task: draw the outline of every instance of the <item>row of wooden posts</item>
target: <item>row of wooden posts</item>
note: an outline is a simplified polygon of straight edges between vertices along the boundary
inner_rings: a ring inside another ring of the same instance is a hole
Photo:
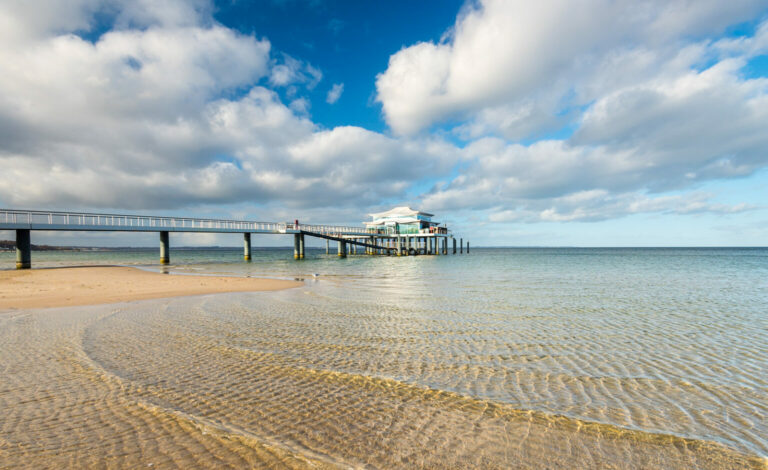
[[[339,257],[346,257],[350,248],[355,255],[359,247],[363,253],[371,255],[395,255],[399,256],[418,255],[448,255],[448,237],[438,237],[434,236],[422,237],[417,236],[407,237],[348,237],[328,236],[320,234],[312,234],[314,236],[326,239],[326,254],[330,254],[330,239],[337,240],[337,253]],[[29,229],[16,229],[16,269],[31,269],[31,241]],[[170,264],[170,255],[169,232],[160,230],[160,264]],[[294,237],[294,259],[301,259],[305,258],[305,233],[296,233]],[[244,260],[251,261],[251,233],[244,233]],[[452,242],[452,253],[457,254],[457,242],[456,238],[450,238]],[[464,253],[464,244],[463,239],[459,239],[458,253]],[[466,253],[470,252],[470,243],[466,242]]]
[[[448,255],[449,237],[430,237],[367,237],[363,238],[353,237],[341,239],[336,239],[337,247],[336,252],[339,257],[346,257],[348,253],[357,254],[359,247],[362,253],[369,255],[395,255],[399,256],[420,255]],[[305,245],[304,234],[294,234],[294,259],[301,259],[305,258]],[[451,237],[453,254],[464,253],[464,240],[460,238],[457,249],[457,239]],[[330,254],[330,239],[326,238],[325,254]],[[466,253],[470,252],[470,243],[466,242]]]

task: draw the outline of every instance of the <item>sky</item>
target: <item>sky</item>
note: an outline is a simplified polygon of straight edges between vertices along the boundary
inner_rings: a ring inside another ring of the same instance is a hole
[[[270,221],[298,220],[309,223],[360,224],[371,213],[403,204],[430,212],[476,246],[767,246],[768,237],[768,1],[722,0],[547,0],[536,2],[507,0],[388,2],[304,0],[223,1],[193,0],[0,0],[0,207],[195,216]],[[155,234],[33,234],[33,243],[123,246],[155,245]],[[227,235],[173,234],[177,245],[238,245],[240,240]],[[264,237],[263,245],[288,244],[278,237]],[[0,239],[12,239],[14,234],[0,232]]]

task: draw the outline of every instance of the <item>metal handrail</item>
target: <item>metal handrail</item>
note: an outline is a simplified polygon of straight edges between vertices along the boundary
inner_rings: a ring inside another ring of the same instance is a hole
[[[365,233],[365,229],[361,227],[303,224],[271,222],[182,217],[152,216],[121,214],[27,210],[0,209],[0,223],[25,224],[30,224],[80,227],[85,226],[93,226],[123,228],[166,228],[228,230],[255,230],[281,232],[287,230],[299,230],[329,234],[353,233],[357,234]]]

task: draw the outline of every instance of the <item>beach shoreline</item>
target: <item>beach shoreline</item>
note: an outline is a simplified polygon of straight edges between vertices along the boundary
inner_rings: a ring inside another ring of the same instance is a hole
[[[13,310],[106,304],[151,299],[236,292],[274,291],[302,286],[303,282],[276,279],[227,277],[223,276],[171,275],[122,266],[89,266],[10,271],[0,271],[0,310]]]

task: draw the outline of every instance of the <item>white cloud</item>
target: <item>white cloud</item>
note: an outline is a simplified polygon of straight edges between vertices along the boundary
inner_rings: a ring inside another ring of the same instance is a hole
[[[22,2],[0,4],[0,144],[0,206],[31,207],[153,209],[252,204],[268,207],[276,217],[290,217],[300,208],[337,218],[383,202],[408,199],[430,210],[475,211],[489,215],[490,222],[601,220],[636,213],[735,213],[755,206],[717,203],[717,196],[695,189],[702,181],[748,175],[768,165],[768,80],[742,77],[742,65],[768,48],[768,22],[758,26],[754,37],[713,39],[719,30],[754,14],[756,2],[594,2],[576,9],[571,2],[548,3],[485,1],[464,11],[442,43],[417,43],[391,56],[389,67],[377,80],[378,98],[395,137],[348,125],[326,130],[309,119],[309,100],[303,95],[323,79],[320,70],[301,60],[273,51],[268,40],[238,33],[214,21],[209,2],[52,2],[44,14]],[[419,131],[447,120],[456,123],[448,130],[469,141],[463,149]],[[95,13],[113,17],[113,28],[92,42],[77,35],[93,27]],[[327,92],[327,103],[335,103],[344,91],[340,82]],[[413,196],[426,180],[442,180],[420,196]],[[574,134],[557,137],[550,133],[570,125]],[[695,192],[668,195],[670,189]],[[284,104],[275,88],[287,97]]]
[[[274,86],[285,86],[297,84],[305,84],[308,90],[312,90],[322,79],[322,72],[318,69],[309,64],[289,56],[286,54],[282,54],[282,62],[274,61],[270,75],[270,83]]]
[[[382,199],[403,196],[414,180],[430,172],[448,173],[458,153],[435,139],[394,139],[353,126],[321,130],[307,116],[309,101],[296,95],[287,107],[264,82],[276,87],[300,83],[311,88],[323,76],[318,69],[285,55],[271,60],[270,42],[230,30],[206,16],[206,8],[171,2],[160,7],[139,9],[113,4],[115,18],[123,25],[90,43],[65,28],[86,28],[97,6],[83,7],[81,17],[63,22],[53,22],[33,36],[10,36],[14,46],[0,49],[0,153],[0,206],[33,207],[151,209],[187,207],[191,205],[252,203],[267,204],[277,200],[287,207],[311,207],[376,204]],[[10,22],[22,24],[29,18],[18,13]]]
[[[327,92],[326,103],[333,104],[338,101],[342,94],[344,89],[344,83],[340,83],[338,84],[334,84],[331,89]]]
[[[705,213],[732,214],[757,209],[755,206],[742,203],[732,205],[713,202],[714,194],[695,192],[684,195],[662,196],[653,197],[639,193],[629,193],[613,194],[603,190],[590,190],[570,194],[566,196],[544,200],[522,202],[515,210],[503,209],[490,212],[489,220],[496,223],[517,222],[597,222],[635,214],[649,213],[686,214]]]
[[[600,220],[641,212],[691,213],[699,210],[720,213],[744,210],[746,205],[727,206],[703,200],[697,192],[667,197],[658,193],[671,190],[689,190],[706,180],[747,176],[768,165],[768,106],[768,78],[745,79],[741,69],[751,57],[768,52],[768,21],[758,25],[752,37],[716,39],[728,25],[755,18],[767,6],[760,2],[613,2],[594,0],[576,7],[570,2],[512,2],[485,0],[469,6],[440,43],[418,43],[391,55],[388,69],[377,78],[377,91],[387,122],[398,135],[412,135],[444,122],[455,136],[469,141],[462,154],[464,162],[458,176],[423,195],[422,204],[435,210],[468,209],[490,211],[492,220]]]
[[[560,109],[548,107],[577,106],[590,102],[595,92],[604,92],[616,83],[645,79],[659,72],[659,66],[677,53],[686,40],[718,33],[728,25],[753,18],[766,5],[759,1],[720,2],[713,0],[690,2],[684,0],[662,1],[625,1],[593,0],[576,5],[566,0],[535,2],[513,2],[502,0],[484,0],[468,8],[457,19],[455,27],[441,43],[419,43],[403,49],[390,57],[389,66],[377,79],[378,99],[382,104],[386,120],[397,133],[410,134],[447,119],[471,119],[487,108],[508,107],[512,115],[541,114],[538,110],[530,109],[532,101],[547,114],[556,114]],[[512,136],[522,133],[510,125]]]

